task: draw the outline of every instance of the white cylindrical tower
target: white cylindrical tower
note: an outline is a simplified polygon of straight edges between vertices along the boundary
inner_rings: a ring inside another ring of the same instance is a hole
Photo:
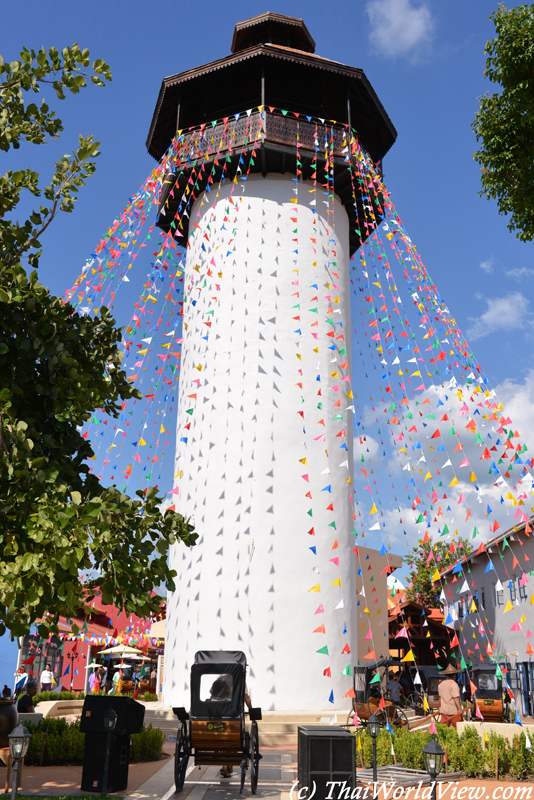
[[[168,597],[165,654],[164,701],[171,706],[189,706],[189,670],[198,649],[244,650],[250,663],[249,684],[255,705],[277,710],[347,709],[357,653],[352,481],[352,416],[349,258],[378,223],[381,200],[360,181],[361,155],[351,128],[375,163],[381,160],[397,134],[362,70],[315,56],[315,43],[302,20],[268,12],[235,25],[230,56],[163,80],[147,141],[148,151],[159,160],[168,152],[158,224],[188,248],[184,279],[184,316],[175,467],[175,508],[193,521],[200,540],[190,551],[181,545],[171,547],[170,562],[178,574],[176,590]]]
[[[173,547],[171,566],[178,571],[177,590],[168,598],[164,699],[169,706],[186,704],[190,666],[198,649],[245,650],[251,666],[250,683],[259,704],[274,709],[320,709],[326,707],[331,692],[338,708],[347,704],[343,699],[352,678],[342,673],[351,662],[355,579],[351,491],[352,453],[352,417],[349,376],[350,344],[349,238],[347,213],[337,199],[316,205],[316,191],[312,183],[295,184],[289,175],[252,176],[239,188],[227,181],[214,204],[198,201],[193,208],[185,275],[184,327],[179,402],[176,463],[177,511],[191,518],[201,538],[195,548]]]

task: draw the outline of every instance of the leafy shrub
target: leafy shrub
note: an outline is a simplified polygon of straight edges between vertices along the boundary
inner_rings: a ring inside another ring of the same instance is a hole
[[[489,733],[489,743],[485,744],[476,729],[469,727],[464,730],[460,736],[454,728],[437,724],[437,739],[446,753],[448,772],[463,771],[467,777],[495,777],[495,754],[497,749],[497,764],[499,777],[509,774],[515,778],[521,780],[534,773],[534,753],[526,749],[526,736],[522,733],[514,737],[513,744],[509,744],[505,737],[493,732]],[[377,766],[393,765],[394,759],[391,749],[392,743],[397,761],[410,769],[424,770],[423,747],[432,738],[428,732],[414,731],[400,729],[393,736],[385,730],[381,730],[377,739]],[[366,731],[361,729],[354,734],[359,737],[364,766],[369,769],[372,765],[372,739]],[[357,764],[361,757],[357,754]]]
[[[508,757],[510,768],[510,773],[515,779],[522,780],[528,775],[534,772],[534,753],[526,749],[526,738],[523,732],[518,736],[514,736],[511,748],[508,753]]]
[[[144,702],[156,702],[158,698],[156,693],[152,693],[148,691],[145,691],[143,697]]]
[[[81,692],[77,695],[75,692],[65,691],[58,692],[48,691],[36,693],[34,700],[34,707],[38,703],[42,701],[70,700],[74,700],[81,696],[83,698],[85,693]]]
[[[147,728],[143,728],[142,732],[138,734],[133,734],[131,738],[130,759],[131,763],[139,761],[155,761],[161,758],[163,750],[164,735],[159,728],[154,728],[150,724]]]
[[[40,765],[42,743],[44,737],[43,766],[83,763],[85,735],[79,731],[79,721],[68,724],[64,718],[51,718],[42,723],[39,727],[27,726],[32,734],[27,754],[24,762],[29,765]]]
[[[51,718],[43,721],[40,725],[25,724],[32,735],[24,762],[29,766],[35,766],[40,764],[42,744],[44,736],[43,766],[71,764],[82,764],[85,744],[85,734],[79,731],[79,721],[68,724],[64,718]],[[159,729],[149,726],[140,733],[132,735],[131,739],[130,762],[159,760],[162,756],[164,735]]]

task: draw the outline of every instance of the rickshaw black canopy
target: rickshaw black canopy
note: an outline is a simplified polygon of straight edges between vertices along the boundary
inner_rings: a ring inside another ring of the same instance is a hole
[[[470,669],[470,675],[471,679],[477,688],[476,697],[479,699],[500,699],[502,696],[502,679],[497,677],[495,667],[485,666],[475,666]]]
[[[202,718],[241,718],[243,711],[246,668],[246,657],[241,651],[199,651],[195,656],[195,662],[191,669],[191,717]]]
[[[370,663],[357,665],[353,667],[353,687],[355,694],[355,701],[358,703],[364,703],[368,701],[372,688],[369,683],[370,679],[370,673],[382,667],[399,666],[399,662],[392,659],[383,658]]]

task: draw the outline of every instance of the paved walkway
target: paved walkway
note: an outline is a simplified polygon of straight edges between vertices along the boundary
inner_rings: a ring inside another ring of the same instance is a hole
[[[183,791],[177,796],[174,792],[174,761],[170,753],[173,743],[165,743],[167,757],[158,762],[130,765],[128,790],[115,796],[127,800],[245,800],[252,797],[250,789],[250,772],[248,772],[243,794],[239,794],[240,785],[239,774],[235,769],[235,778],[224,779],[219,776],[217,767],[206,767],[196,768],[190,763]],[[262,748],[263,757],[260,766],[258,789],[255,797],[259,800],[298,800],[298,789],[291,794],[291,789],[297,777],[297,756],[296,747]],[[467,779],[438,788],[440,800],[457,800],[460,789],[466,789],[462,796],[466,800],[503,800],[503,795],[509,800],[534,800],[534,784],[526,782],[498,781]],[[27,795],[48,795],[52,796],[85,794],[80,789],[82,767],[27,767],[23,769],[22,792]],[[391,800],[395,789],[389,784],[384,787],[379,784],[378,800]],[[417,796],[416,789],[409,789],[401,800],[414,800]],[[5,768],[0,766],[0,794],[3,789],[5,778]],[[427,788],[423,786],[418,795],[419,800],[426,797]],[[360,788],[360,800],[365,800],[364,787]],[[367,800],[372,799],[372,788],[367,795]],[[325,800],[316,796],[313,800]]]
[[[157,762],[129,765],[128,789],[115,795],[129,800],[168,800],[174,796],[174,742],[164,744],[165,758]],[[180,795],[175,796],[181,800],[230,800],[251,796],[250,785],[250,771],[248,772],[243,794],[239,795],[240,783],[240,772],[235,768],[235,777],[228,779],[220,777],[218,767],[194,767],[191,761],[184,787]],[[290,789],[296,778],[296,746],[291,753],[287,747],[283,751],[263,748],[263,757],[260,763],[259,783],[256,797],[262,800],[289,800]],[[52,767],[23,767],[21,789],[25,795],[48,795],[52,796],[71,795],[88,795],[80,790],[82,771],[82,766],[56,766]],[[0,794],[3,790],[6,774],[5,767],[0,767]]]

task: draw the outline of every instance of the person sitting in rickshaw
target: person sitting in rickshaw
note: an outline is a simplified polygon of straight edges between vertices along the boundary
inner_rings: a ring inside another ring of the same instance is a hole
[[[458,683],[455,678],[457,671],[450,663],[443,672],[444,679],[440,682],[438,690],[440,701],[439,711],[440,713],[440,722],[448,727],[452,726],[456,729],[457,723],[463,719],[463,710],[460,698],[460,688]]]
[[[394,703],[399,703],[403,696],[403,690],[396,675],[393,671],[389,671],[389,679],[386,685],[386,689],[389,694],[389,699]]]
[[[210,693],[210,701],[229,701],[232,699],[233,685],[233,678],[229,673],[218,677],[211,686]],[[233,770],[233,765],[225,765],[221,767],[220,773],[222,777],[231,777]],[[246,704],[249,709],[251,708],[251,702],[246,685],[245,690],[244,699]]]

